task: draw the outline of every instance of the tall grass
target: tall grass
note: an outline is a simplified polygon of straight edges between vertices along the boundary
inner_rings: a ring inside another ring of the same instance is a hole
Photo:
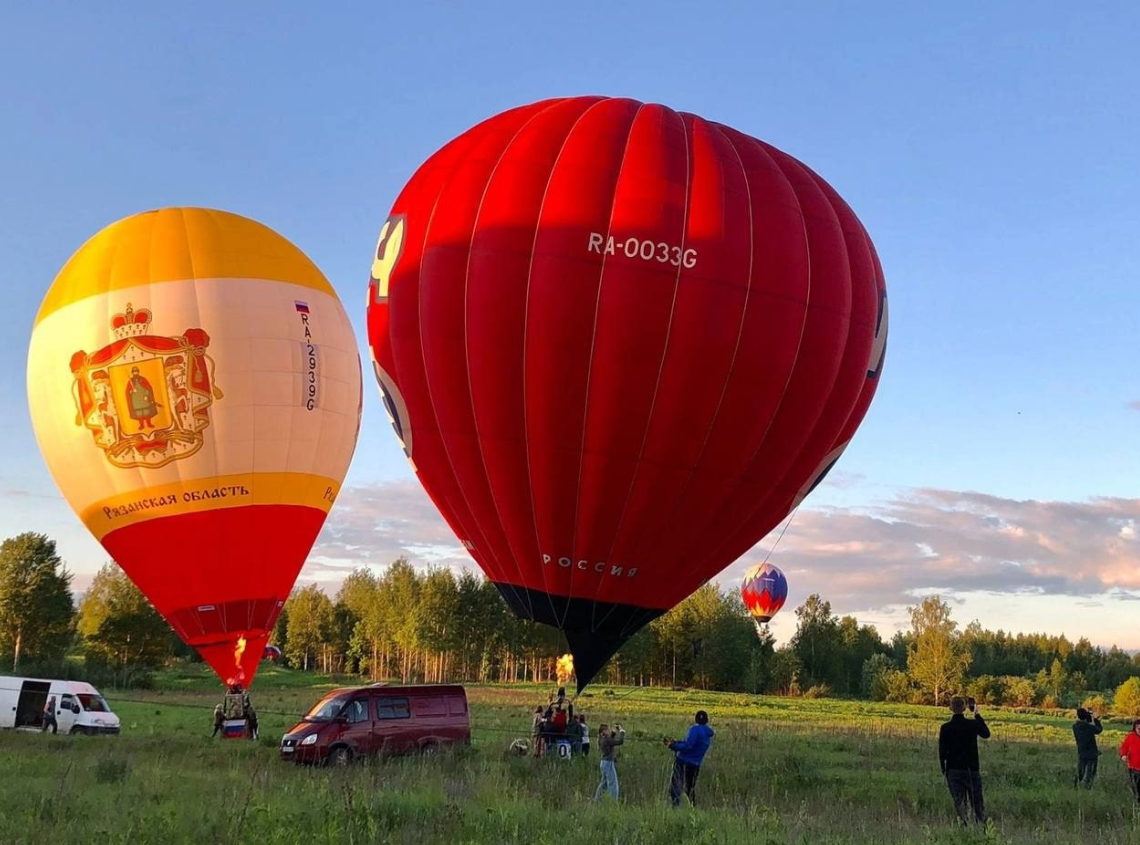
[[[471,688],[474,746],[435,758],[407,758],[363,763],[342,771],[298,767],[276,759],[280,734],[332,683],[279,671],[259,678],[255,699],[261,715],[262,742],[209,740],[214,689],[191,678],[162,680],[165,690],[107,695],[125,723],[121,737],[56,737],[7,732],[0,734],[0,841],[6,845],[226,843],[298,845],[302,843],[552,843],[922,843],[963,842],[1140,845],[1140,822],[1113,751],[1121,733],[1106,729],[1100,779],[1092,792],[1071,788],[1075,754],[1067,720],[995,711],[988,713],[995,737],[982,748],[987,803],[993,819],[989,829],[963,834],[952,825],[952,806],[937,767],[935,737],[944,712],[929,708],[653,690],[594,690],[576,702],[590,723],[596,752],[587,760],[517,758],[506,751],[512,738],[528,736],[534,704],[547,696],[547,688],[491,687]],[[698,706],[709,710],[717,735],[698,784],[698,808],[671,809],[665,795],[672,758],[660,738],[683,734]],[[617,720],[630,732],[618,762],[622,802],[591,803],[597,780],[597,725]]]

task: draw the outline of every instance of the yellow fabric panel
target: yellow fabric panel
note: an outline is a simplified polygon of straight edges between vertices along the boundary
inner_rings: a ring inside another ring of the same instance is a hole
[[[261,223],[229,212],[199,208],[168,208],[141,213],[111,224],[86,242],[69,260],[55,280],[37,315],[36,324],[60,308],[88,297],[149,283],[212,278],[263,279],[296,284],[336,296],[328,281],[312,261],[292,243]]]
[[[340,483],[332,478],[312,474],[281,472],[260,472],[207,477],[158,485],[113,496],[94,503],[82,511],[81,518],[95,537],[100,540],[111,531],[156,518],[225,508],[255,505],[305,505],[328,513],[340,488]]]

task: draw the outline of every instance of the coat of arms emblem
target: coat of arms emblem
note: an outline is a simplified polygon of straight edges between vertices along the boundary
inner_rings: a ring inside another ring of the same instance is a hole
[[[224,394],[214,385],[214,361],[205,353],[211,339],[202,328],[186,329],[181,336],[162,336],[149,333],[153,314],[147,309],[134,310],[129,302],[123,313],[116,314],[109,323],[115,340],[95,353],[75,352],[70,361],[74,377],[73,394],[77,407],[76,424],[87,427],[111,464],[120,467],[159,467],[194,454],[202,447],[204,431],[210,424],[209,407]]]

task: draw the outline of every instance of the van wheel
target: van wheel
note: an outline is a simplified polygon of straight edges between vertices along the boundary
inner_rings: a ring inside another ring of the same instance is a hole
[[[329,762],[333,765],[340,767],[347,766],[352,760],[352,750],[345,746],[338,746],[330,751],[329,758]]]
[[[82,727],[78,726],[74,726],[69,730],[69,735],[73,736],[86,733],[86,732]]]
[[[431,757],[437,756],[439,754],[440,750],[439,744],[433,741],[429,741],[422,746],[421,752],[424,756]]]

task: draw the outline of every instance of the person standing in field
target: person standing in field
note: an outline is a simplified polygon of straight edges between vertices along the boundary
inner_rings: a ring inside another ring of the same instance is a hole
[[[246,720],[250,738],[254,740],[259,739],[259,727],[257,714],[252,704],[247,701],[244,713],[244,717]]]
[[[215,736],[223,729],[225,716],[224,717],[223,705],[219,703],[215,706],[213,716],[213,732],[211,735],[211,739]]]
[[[1121,761],[1127,765],[1130,783],[1136,802],[1140,805],[1140,719],[1134,719],[1132,726],[1132,730],[1125,738],[1120,748]]]
[[[608,792],[616,801],[620,797],[616,766],[616,747],[624,743],[625,732],[620,724],[616,724],[612,731],[607,724],[602,724],[599,729],[599,743],[601,755],[600,767],[601,779],[594,796],[594,803],[600,802],[604,792]]]
[[[985,823],[983,789],[979,763],[977,738],[988,739],[991,734],[972,698],[968,701],[968,707],[974,718],[967,720],[964,714],[967,708],[967,701],[959,696],[954,696],[950,704],[952,718],[941,726],[939,738],[939,759],[941,770],[945,777],[957,814],[963,826],[968,824],[966,805],[968,801],[972,808],[975,821],[981,825]]]
[[[41,732],[46,732],[50,725],[53,735],[58,732],[58,726],[56,718],[56,700],[55,696],[49,696],[44,708]]]
[[[578,719],[573,717],[569,719],[566,728],[566,737],[570,743],[571,756],[577,756],[582,754],[582,725]]]
[[[715,733],[708,725],[708,713],[700,709],[695,715],[694,722],[683,741],[664,739],[664,745],[675,752],[675,756],[670,786],[670,799],[674,807],[680,807],[682,791],[688,797],[691,804],[695,806],[695,787],[704,757],[711,745]]]
[[[1077,746],[1078,760],[1077,774],[1074,780],[1074,788],[1083,783],[1086,789],[1091,789],[1097,774],[1099,753],[1096,736],[1102,733],[1103,729],[1100,721],[1091,710],[1077,708],[1077,720],[1072,727]]]
[[[537,758],[542,756],[543,736],[545,724],[542,706],[537,706],[534,713],[532,727],[532,737],[534,744],[534,756]]]
[[[578,719],[580,726],[582,739],[581,741],[582,753],[584,757],[588,757],[590,750],[590,738],[588,725],[584,715],[578,715]]]

